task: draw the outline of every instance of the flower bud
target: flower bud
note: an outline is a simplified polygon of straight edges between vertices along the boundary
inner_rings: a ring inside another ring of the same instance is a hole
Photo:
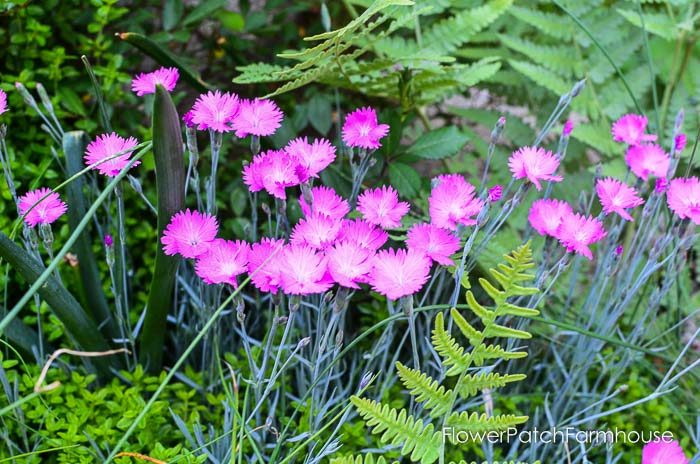
[[[495,185],[488,190],[488,200],[491,202],[498,202],[502,198],[503,190],[502,186],[500,185]]]

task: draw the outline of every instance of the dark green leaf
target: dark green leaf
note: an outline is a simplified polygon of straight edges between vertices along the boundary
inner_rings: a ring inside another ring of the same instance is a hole
[[[182,17],[184,10],[184,5],[182,0],[166,0],[163,9],[163,29],[167,31],[172,30],[179,22]]]
[[[197,22],[212,15],[216,10],[222,8],[227,4],[227,0],[205,0],[192,10],[184,19],[182,24],[186,26]]]
[[[395,187],[400,195],[404,197],[413,197],[417,195],[420,189],[421,181],[420,175],[417,172],[413,167],[407,164],[398,162],[393,162],[389,164],[389,178],[391,185]]]
[[[327,96],[320,94],[316,94],[308,101],[308,117],[311,124],[319,133],[326,136],[333,123],[332,116],[332,105],[331,101]]]
[[[151,372],[159,371],[161,367],[165,335],[167,314],[171,307],[177,270],[180,261],[178,257],[165,255],[160,244],[163,231],[173,215],[185,207],[185,169],[183,144],[179,117],[169,93],[160,84],[156,89],[154,103],[152,127],[153,137],[153,147],[156,175],[158,222],[157,252],[142,333],[140,355],[141,361]]]
[[[86,111],[82,101],[78,95],[72,89],[67,86],[62,86],[58,88],[58,93],[60,97],[60,102],[62,106],[72,113],[82,116],[86,116]]]
[[[115,338],[119,335],[104,294],[96,260],[93,252],[88,227],[79,236],[75,243],[74,250],[78,257],[81,284],[88,310],[91,316],[97,323],[106,338]],[[72,176],[83,169],[83,155],[88,142],[87,133],[80,131],[72,131],[64,134],[63,141],[63,149],[66,159],[67,176]],[[66,188],[68,208],[68,218],[71,229],[74,231],[86,213],[85,199],[83,193],[83,177],[77,177]]]
[[[186,66],[170,52],[144,35],[130,32],[116,34],[120,39],[134,46],[163,66],[173,66],[178,68],[183,78],[191,84],[197,91],[204,92],[212,87],[202,80],[199,74],[193,71]]]
[[[426,133],[419,137],[415,142],[408,150],[409,153],[414,154],[422,158],[429,159],[442,159],[456,154],[464,145],[469,140],[468,136],[462,133],[455,126],[451,126],[434,130]]]
[[[218,12],[217,16],[223,27],[233,32],[240,32],[244,30],[245,26],[245,20],[241,14],[225,10]]]
[[[67,331],[84,351],[105,351],[110,348],[94,322],[88,315],[71,293],[62,286],[55,277],[50,276],[38,290],[38,293],[46,302],[64,325]],[[44,267],[6,235],[0,232],[0,256],[20,275],[28,282],[33,283],[43,274]],[[119,357],[99,357],[92,360],[96,367],[104,374],[108,373],[110,364],[118,361]]]

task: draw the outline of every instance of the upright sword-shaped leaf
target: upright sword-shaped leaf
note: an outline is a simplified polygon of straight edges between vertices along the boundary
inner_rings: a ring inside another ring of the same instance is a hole
[[[87,228],[81,234],[75,243],[74,250],[78,256],[79,270],[85,303],[86,310],[99,326],[102,333],[111,339],[118,338],[119,334],[116,327],[103,290],[98,270],[98,266],[93,251]],[[84,168],[82,160],[87,144],[87,134],[82,131],[72,131],[64,134],[63,141],[63,149],[66,159],[67,174],[70,178]],[[83,177],[77,177],[66,187],[68,206],[68,218],[71,229],[74,231],[86,213],[85,199],[83,193]]]
[[[155,164],[157,188],[158,231],[157,252],[144,323],[140,338],[140,361],[151,371],[157,371],[161,369],[164,346],[167,314],[172,304],[175,279],[180,257],[165,255],[160,242],[164,229],[174,214],[184,208],[185,200],[185,170],[183,145],[179,117],[169,94],[162,86],[158,85],[155,94],[152,125],[153,137],[153,149]]]
[[[111,348],[98,329],[96,324],[70,292],[57,281],[56,277],[50,276],[38,290],[39,295],[46,301],[58,318],[64,325],[67,331],[83,350],[90,351],[105,351]],[[0,257],[7,261],[12,268],[28,282],[33,283],[43,274],[44,267],[6,235],[0,232]],[[109,366],[119,367],[119,357],[99,357],[92,360],[95,366],[101,374],[109,374]]]

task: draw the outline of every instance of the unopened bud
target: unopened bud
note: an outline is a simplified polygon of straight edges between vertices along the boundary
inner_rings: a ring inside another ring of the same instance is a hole
[[[336,347],[339,348],[343,345],[344,333],[342,329],[338,331],[337,335],[336,333],[335,341]]]
[[[564,125],[563,128],[562,132],[562,136],[568,138],[571,134],[573,130],[574,126],[572,121],[571,120],[567,120]]]
[[[53,106],[51,101],[44,87],[41,83],[37,83],[36,86],[37,91],[44,106],[49,112],[53,113]]]
[[[489,202],[498,202],[502,198],[503,190],[502,186],[500,185],[495,185],[489,189],[488,192],[488,198]]]
[[[490,140],[491,144],[495,144],[502,133],[505,127],[506,123],[506,118],[502,115],[498,120],[491,133]]]
[[[308,345],[311,341],[311,337],[303,337],[298,343],[297,348],[300,349]]]
[[[674,140],[674,150],[677,154],[683,151],[686,146],[687,142],[687,138],[685,134],[684,133],[680,133],[678,134],[677,134]]]
[[[570,94],[572,98],[578,96],[584,87],[586,79],[582,79],[576,83],[572,89]]]
[[[362,390],[366,388],[371,382],[373,378],[373,373],[371,372],[366,372],[362,377],[359,384],[359,390]]]
[[[684,120],[684,110],[681,108],[677,114],[674,123],[674,132],[679,132],[682,127]]]

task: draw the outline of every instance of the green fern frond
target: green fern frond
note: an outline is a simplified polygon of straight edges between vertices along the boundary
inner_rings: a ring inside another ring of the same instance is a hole
[[[438,417],[447,413],[450,406],[450,395],[453,390],[446,390],[444,386],[440,386],[438,382],[426,374],[418,370],[407,367],[398,361],[396,365],[399,376],[402,382],[409,392],[418,402],[423,403],[425,409],[429,410],[432,417]]]
[[[450,312],[450,313],[455,323],[462,333],[469,341],[472,346],[477,346],[485,336],[481,331],[475,329],[454,307]],[[471,291],[468,291],[467,295],[471,295],[475,305],[478,305],[475,300]],[[487,312],[487,310],[479,305],[480,310],[483,312]]]
[[[665,13],[652,13],[646,12],[643,17],[644,27],[647,31],[669,41],[676,40],[680,32],[674,20]],[[642,20],[639,15],[639,11],[626,10],[617,8],[617,12],[633,25],[639,28],[642,28]]]
[[[446,420],[446,425],[454,428],[459,431],[478,433],[479,432],[502,431],[523,423],[528,420],[528,416],[520,416],[509,414],[490,416],[485,413],[480,414],[476,412],[469,413],[465,411],[460,413],[454,413]]]
[[[515,69],[527,78],[531,79],[534,83],[544,87],[549,90],[559,95],[565,94],[571,87],[572,82],[565,81],[565,80],[553,72],[541,66],[528,62],[517,60],[509,60],[509,64]]]
[[[567,46],[556,46],[540,45],[534,42],[519,38],[499,33],[498,37],[501,43],[507,47],[526,56],[532,61],[542,64],[552,71],[566,78],[571,78],[581,75],[581,63],[571,59],[571,49]]]
[[[530,463],[518,461],[496,461],[490,462],[484,461],[480,463],[473,461],[469,462],[464,460],[462,460],[458,462],[451,461],[450,464],[541,464],[541,462],[537,461]]]
[[[563,16],[555,13],[549,13],[530,8],[523,6],[512,6],[509,10],[509,14],[522,21],[529,24],[545,34],[557,39],[564,39],[569,40],[572,36],[572,30],[573,23]]]
[[[443,366],[449,368],[445,375],[458,375],[470,367],[471,355],[465,354],[465,350],[450,333],[445,330],[444,323],[444,317],[441,312],[436,315],[432,337],[432,342],[435,349],[442,358],[442,362]]]
[[[506,374],[504,375],[494,372],[482,373],[474,375],[466,375],[460,386],[459,391],[460,395],[464,398],[474,396],[483,390],[487,389],[491,390],[504,387],[509,383],[521,381],[526,378],[526,374]]]
[[[482,286],[495,302],[493,309],[488,309],[477,302],[472,292],[467,290],[468,305],[484,326],[483,330],[478,329],[454,308],[450,312],[455,324],[471,345],[470,351],[459,343],[445,327],[445,315],[441,312],[436,315],[432,335],[433,346],[441,357],[446,376],[459,376],[453,389],[449,389],[426,373],[397,362],[396,366],[399,378],[414,399],[422,404],[433,418],[444,418],[442,424],[461,432],[485,433],[505,430],[527,421],[528,417],[510,414],[493,416],[484,413],[472,412],[452,412],[456,399],[472,397],[485,390],[494,390],[524,379],[525,374],[501,374],[490,370],[468,373],[469,369],[482,367],[486,361],[515,359],[527,356],[525,351],[508,351],[499,345],[483,343],[485,339],[491,337],[523,339],[532,337],[528,332],[496,323],[500,316],[534,316],[538,311],[508,302],[508,298],[533,294],[537,289],[526,286],[525,282],[534,278],[528,271],[534,267],[531,246],[528,242],[504,257],[505,262],[490,272],[501,288],[497,288],[487,280],[481,280]],[[403,409],[395,409],[375,401],[354,396],[350,399],[360,415],[375,434],[381,434],[380,441],[385,444],[402,445],[401,455],[409,455],[411,460],[429,464],[437,460],[444,450],[444,440],[433,424],[416,418]],[[359,464],[350,460],[349,464]]]
[[[461,11],[451,17],[438,22],[425,32],[424,41],[426,47],[442,54],[451,52],[470,40],[473,35],[487,27],[502,15],[512,4],[514,0],[493,0],[481,6],[470,10]]]
[[[504,349],[499,345],[487,344],[482,343],[482,344],[472,350],[470,357],[467,361],[473,361],[474,365],[478,367],[483,366],[486,360],[508,360],[519,359],[527,357],[527,352],[521,351],[508,351]],[[446,373],[446,375],[452,375],[459,374],[464,371],[453,370],[455,371],[452,373]]]
[[[237,67],[236,69],[240,74],[233,79],[233,83],[242,84],[259,83],[278,82],[284,80],[284,79],[278,76],[278,73],[290,69],[282,66],[263,63],[256,63]]]
[[[404,409],[398,410],[369,399],[352,396],[351,400],[358,412],[372,429],[373,434],[382,434],[379,441],[396,445],[402,444],[401,455],[410,455],[411,461],[419,461],[423,464],[431,464],[439,458],[442,442],[440,433],[435,431],[433,424],[425,426],[421,419],[417,420]]]
[[[330,464],[387,464],[387,462],[383,456],[379,456],[376,458],[371,454],[352,456],[347,456],[335,458],[331,458]],[[390,464],[399,464],[395,461]]]

